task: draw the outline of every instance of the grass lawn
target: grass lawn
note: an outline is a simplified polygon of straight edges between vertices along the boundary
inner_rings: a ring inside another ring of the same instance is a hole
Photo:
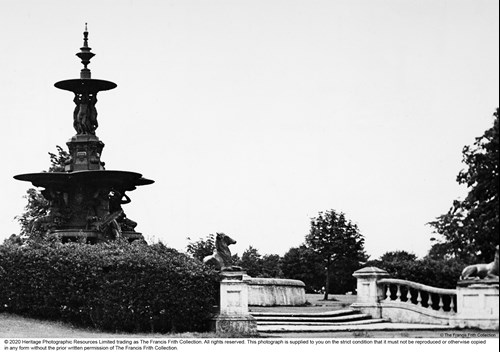
[[[137,338],[141,337],[158,338],[170,337],[175,338],[205,338],[228,337],[233,336],[221,336],[214,333],[193,333],[171,334],[166,335],[162,334],[146,333],[139,334],[127,333],[116,333],[102,332],[90,329],[75,328],[68,324],[58,322],[38,320],[5,313],[0,313],[0,337],[17,338],[103,338],[107,337],[124,338]]]

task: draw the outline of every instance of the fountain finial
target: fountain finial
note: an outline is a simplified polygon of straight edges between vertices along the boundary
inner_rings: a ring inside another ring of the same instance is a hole
[[[83,33],[83,45],[80,49],[80,52],[76,54],[81,60],[84,67],[81,71],[79,79],[72,79],[60,81],[55,83],[55,87],[61,89],[73,92],[75,96],[73,100],[76,106],[73,112],[73,125],[77,133],[77,136],[82,135],[95,135],[95,131],[98,126],[97,119],[97,111],[95,106],[97,102],[97,94],[98,92],[112,89],[116,87],[115,83],[108,81],[96,79],[92,79],[90,71],[87,67],[91,59],[94,55],[88,45],[88,36],[87,23],[85,23],[85,29]]]
[[[88,45],[88,34],[87,23],[85,23],[85,29],[83,33],[84,36],[83,41],[84,39],[83,45],[80,49],[80,52],[76,54],[82,61],[81,62],[84,66],[85,67],[81,70],[80,77],[82,79],[89,79],[91,78],[91,74],[90,69],[87,68],[87,66],[90,62],[90,60],[95,54],[91,52],[91,48]]]

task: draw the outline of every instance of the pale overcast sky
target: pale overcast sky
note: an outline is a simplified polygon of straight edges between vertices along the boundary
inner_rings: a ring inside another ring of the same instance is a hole
[[[463,168],[460,151],[493,124],[491,115],[499,104],[499,12],[497,0],[364,0],[330,1],[260,0],[16,1],[0,0],[0,45],[2,126],[0,130],[2,158],[0,218],[2,225],[0,241],[20,230],[13,218],[22,211],[26,201],[22,197],[31,184],[12,179],[15,174],[41,171],[49,167],[48,153],[72,137],[73,94],[53,88],[56,81],[78,77],[81,65],[75,55],[81,46],[84,23],[88,21],[89,45],[96,55],[91,62],[92,77],[114,81],[118,86],[115,90],[99,93],[97,136],[106,144],[102,157],[107,169],[135,171],[157,182],[128,193],[133,201],[123,209],[150,241],[160,241],[184,251],[188,236],[194,239],[216,232],[225,232],[239,241],[231,250],[240,254],[251,244],[263,254],[283,254],[290,248],[301,244],[310,227],[310,218],[329,208],[345,212],[365,236],[367,253],[375,258],[390,250],[407,250],[423,257],[430,247],[431,228],[425,224],[448,210],[453,200],[466,192],[455,183],[456,174]]]

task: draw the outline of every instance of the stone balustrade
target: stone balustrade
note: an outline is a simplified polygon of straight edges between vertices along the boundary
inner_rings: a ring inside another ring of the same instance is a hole
[[[381,286],[385,294],[384,302],[406,303],[431,310],[434,310],[444,314],[453,315],[456,313],[457,294],[455,289],[446,289],[438,288],[400,279],[382,279],[377,281],[377,285]]]
[[[351,305],[351,307],[378,318],[386,319],[392,322],[448,325],[452,327],[490,329],[499,329],[499,286],[498,279],[488,280],[479,280],[459,281],[456,289],[445,289],[433,287],[409,281],[391,278],[386,271],[373,267],[367,267],[357,271],[352,275],[357,278],[357,302]]]

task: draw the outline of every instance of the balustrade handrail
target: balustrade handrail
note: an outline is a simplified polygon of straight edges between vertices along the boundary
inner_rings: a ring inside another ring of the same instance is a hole
[[[457,292],[456,289],[446,289],[429,286],[410,281],[398,279],[387,278],[383,279],[377,280],[377,284],[394,284],[407,286],[416,289],[427,292],[432,293],[443,295],[456,295]]]

